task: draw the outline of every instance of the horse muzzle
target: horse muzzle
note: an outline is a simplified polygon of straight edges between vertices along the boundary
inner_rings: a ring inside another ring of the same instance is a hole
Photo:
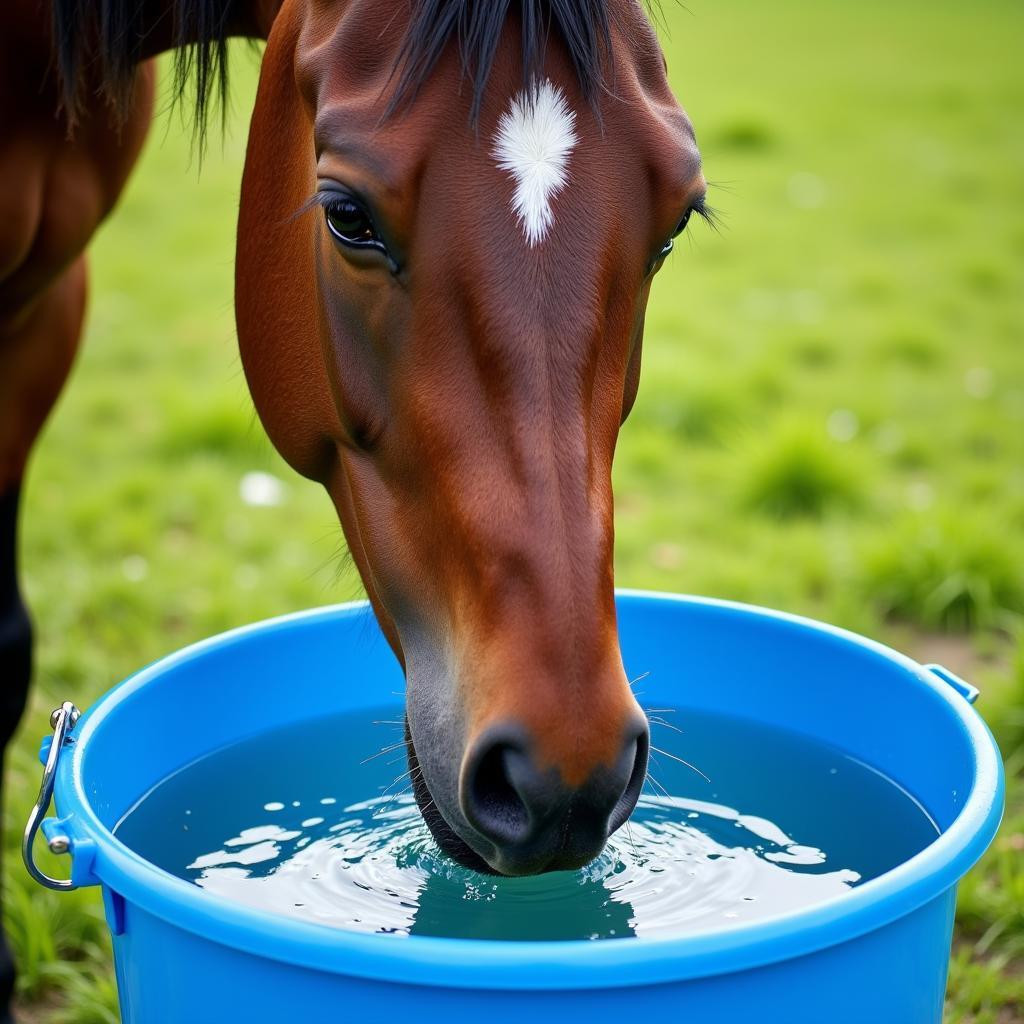
[[[507,875],[528,875],[546,871],[578,869],[599,855],[608,837],[626,821],[635,806],[646,775],[649,741],[647,723],[636,720],[628,726],[618,755],[610,765],[599,764],[579,787],[567,785],[557,767],[539,765],[528,731],[513,721],[491,726],[471,745],[464,759],[460,782],[460,809],[472,830],[490,846],[486,853],[478,849],[493,869]]]
[[[636,803],[646,776],[649,742],[647,721],[639,714],[627,722],[618,754],[610,763],[598,763],[580,785],[569,785],[555,765],[541,763],[528,728],[512,720],[491,724],[471,742],[464,755],[457,782],[455,806],[447,807],[433,796],[432,782],[417,761],[410,737],[409,745],[417,798],[431,831],[442,849],[465,866],[493,873],[515,876],[581,868],[600,854],[609,836],[627,820]]]

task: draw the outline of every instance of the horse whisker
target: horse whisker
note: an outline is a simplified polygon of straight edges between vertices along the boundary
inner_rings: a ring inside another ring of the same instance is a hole
[[[628,818],[625,823],[626,833],[633,851],[634,858],[640,859],[636,849],[634,841],[633,841],[629,824]]]
[[[397,742],[386,746],[380,749],[380,750],[359,762],[360,765],[365,764],[379,756],[390,752],[400,747],[406,746],[404,739]]]
[[[658,717],[648,715],[649,722],[654,725],[659,725],[670,729],[682,735],[684,730]]]
[[[386,803],[372,814],[370,818],[377,818],[388,810],[396,801],[407,793],[413,788],[411,784],[402,790],[392,795]]]
[[[411,775],[413,770],[411,767],[410,769],[396,777],[389,785],[382,790],[381,794],[382,796],[388,792],[391,788],[405,778]]]
[[[382,813],[390,808],[395,801],[413,788],[413,783],[411,783],[399,791],[393,793],[384,805],[376,810],[371,816],[373,818],[377,817]],[[418,765],[399,775],[382,793],[381,796],[389,789],[402,779],[408,776],[412,776],[413,771],[422,771]]]
[[[629,681],[628,686],[631,688],[637,683],[641,681],[650,675],[650,671],[646,671],[634,678],[633,680]]]
[[[660,795],[670,799],[670,795],[666,788],[659,782],[654,777],[649,771],[645,777],[645,781],[650,781],[653,787],[656,787],[656,794],[654,795],[658,795],[657,790],[660,790]]]
[[[678,756],[662,749],[652,746],[650,749],[666,756],[680,763],[689,768],[702,777],[706,782],[710,783],[711,781],[705,774],[689,762]]]

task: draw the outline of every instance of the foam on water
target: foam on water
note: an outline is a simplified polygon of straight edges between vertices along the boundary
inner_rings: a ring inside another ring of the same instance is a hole
[[[512,879],[483,875],[458,866],[434,844],[411,795],[393,782],[401,767],[380,757],[364,762],[367,746],[381,735],[371,722],[401,715],[377,709],[285,729],[224,749],[185,768],[148,793],[118,825],[117,836],[148,859],[214,894],[263,909],[351,930],[504,939],[594,939],[690,933],[744,924],[828,900],[914,855],[936,836],[935,826],[917,803],[894,783],[842,753],[790,734],[722,716],[683,713],[684,733],[655,737],[660,749],[693,762],[711,779],[708,783],[679,763],[654,754],[651,783],[627,825],[614,835],[600,857],[580,871]]]

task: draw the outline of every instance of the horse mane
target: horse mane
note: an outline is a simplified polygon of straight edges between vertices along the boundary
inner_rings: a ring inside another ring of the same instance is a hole
[[[388,114],[413,101],[451,39],[456,38],[463,70],[472,86],[471,120],[476,123],[501,34],[513,6],[520,15],[523,76],[524,87],[536,78],[542,66],[547,42],[553,27],[563,40],[585,97],[592,102],[603,83],[611,52],[611,20],[607,0],[412,0],[410,23],[395,66],[399,81],[388,108]]]
[[[52,0],[54,60],[59,81],[61,107],[72,129],[90,99],[98,92],[121,122],[128,114],[138,66],[146,53],[146,41],[153,28],[153,4],[137,0]],[[195,133],[202,147],[211,102],[219,100],[223,116],[227,87],[227,41],[237,0],[173,0],[169,5],[172,22],[169,33],[161,25],[161,36],[169,36],[173,50],[173,100],[182,100],[191,83]]]
[[[386,114],[413,100],[451,39],[456,39],[463,68],[472,85],[471,119],[476,122],[504,24],[514,7],[521,21],[524,86],[540,72],[548,39],[554,29],[563,41],[585,96],[592,101],[602,84],[611,52],[609,0],[410,0],[410,21],[393,70],[398,82]],[[152,29],[153,4],[135,0],[52,0],[54,59],[60,87],[60,103],[72,129],[88,102],[98,93],[120,121],[128,114],[138,64],[147,52],[146,41]],[[227,40],[240,5],[239,0],[170,0],[170,41],[174,50],[172,96],[179,102],[189,91],[194,108],[194,132],[202,149],[210,108],[219,101],[223,117],[228,81]]]

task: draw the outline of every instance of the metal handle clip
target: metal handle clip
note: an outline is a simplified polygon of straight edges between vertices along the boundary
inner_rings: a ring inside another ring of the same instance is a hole
[[[70,734],[81,714],[72,702],[64,702],[61,707],[53,711],[50,718],[50,724],[54,731],[47,756],[38,797],[30,814],[23,837],[22,848],[23,860],[30,875],[39,883],[54,890],[65,891],[77,888],[77,883],[71,879],[64,880],[53,878],[38,869],[33,860],[33,842],[51,802],[57,765],[65,743],[70,742]],[[70,841],[67,835],[55,834],[49,837],[49,849],[56,854],[68,853],[70,849]]]

